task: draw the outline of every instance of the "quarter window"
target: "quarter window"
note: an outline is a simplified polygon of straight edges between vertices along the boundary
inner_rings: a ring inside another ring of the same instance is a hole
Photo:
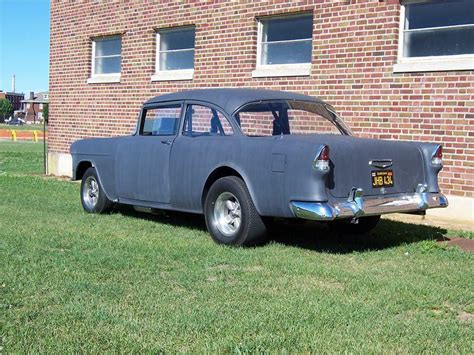
[[[115,36],[113,37],[107,37],[93,40],[92,61],[92,75],[120,74],[121,70],[121,36]]]
[[[402,41],[403,45],[402,50],[402,57],[407,58],[438,56],[449,56],[470,54],[474,54],[474,0],[434,0],[427,2],[408,2],[404,4],[404,11]]]
[[[306,14],[302,15],[298,15],[275,18],[261,19],[259,22],[259,52],[258,65],[275,65],[305,63],[311,63],[312,43],[312,33],[313,23],[312,14]]]
[[[157,71],[181,70],[194,69],[195,38],[195,27],[184,27],[186,28],[171,29],[159,31],[157,34]]]
[[[175,135],[179,124],[180,115],[181,111],[181,105],[178,104],[174,105],[170,105],[152,109],[148,109],[144,112],[143,117],[144,117],[143,122],[142,128],[140,134],[143,135],[155,136],[164,135]]]
[[[232,127],[228,121],[223,115],[222,113],[215,109],[200,105],[188,105],[186,112],[185,121],[183,129],[183,135],[192,136],[225,136],[234,134]]]

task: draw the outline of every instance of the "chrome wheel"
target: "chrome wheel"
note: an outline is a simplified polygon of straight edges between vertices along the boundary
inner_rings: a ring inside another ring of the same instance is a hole
[[[214,205],[214,220],[217,227],[222,234],[229,236],[234,235],[239,229],[241,222],[241,208],[240,203],[236,197],[232,193],[228,192],[222,192],[217,198]]]
[[[99,185],[97,181],[93,176],[88,176],[83,186],[83,200],[89,209],[94,209],[97,204],[99,197]]]

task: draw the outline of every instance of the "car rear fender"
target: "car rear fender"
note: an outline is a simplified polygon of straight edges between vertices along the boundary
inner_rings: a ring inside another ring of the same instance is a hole
[[[425,173],[426,183],[428,188],[428,192],[436,193],[440,191],[438,183],[438,173],[443,169],[443,164],[436,165],[432,163],[433,156],[436,151],[440,146],[440,144],[432,143],[422,143],[416,142],[417,145],[422,154],[424,162]]]
[[[205,199],[208,191],[210,187],[217,179],[228,176],[236,176],[242,179],[246,185],[256,209],[261,214],[258,201],[254,192],[254,188],[251,180],[245,172],[245,170],[241,168],[230,162],[226,162],[226,163],[215,167],[208,176],[204,185],[202,189],[202,206],[204,206]]]

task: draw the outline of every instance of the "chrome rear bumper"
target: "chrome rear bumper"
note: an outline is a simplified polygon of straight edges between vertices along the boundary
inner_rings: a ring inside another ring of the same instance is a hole
[[[363,197],[363,190],[354,188],[351,192],[348,200],[341,202],[312,202],[292,201],[290,205],[295,217],[312,220],[323,221],[329,221],[342,218],[356,218],[364,216],[377,215],[392,213],[422,212],[430,208],[440,208],[448,206],[448,200],[443,194],[426,192],[426,186],[418,185],[417,192],[410,194],[402,194],[389,196]]]

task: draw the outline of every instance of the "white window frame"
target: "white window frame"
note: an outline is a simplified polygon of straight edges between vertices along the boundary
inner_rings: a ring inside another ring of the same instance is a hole
[[[393,73],[416,72],[454,71],[459,70],[474,70],[474,54],[453,55],[445,56],[406,57],[404,57],[404,45],[405,23],[405,5],[409,4],[425,2],[421,0],[408,0],[401,3],[400,8],[399,36],[398,41],[398,49],[397,62],[394,66]],[[432,27],[435,28],[442,28],[440,27]]]
[[[101,37],[93,38],[92,41],[91,74],[90,78],[87,81],[88,84],[99,83],[115,83],[120,82],[121,72],[116,73],[98,74],[95,73],[96,46],[96,42],[108,38],[118,38],[122,39],[120,35],[115,35],[113,36]],[[120,55],[101,56],[104,57],[122,57],[122,48],[121,50]]]
[[[151,81],[171,81],[192,80],[194,76],[194,61],[193,64],[193,69],[166,70],[160,70],[160,53],[162,52],[160,49],[161,43],[160,32],[175,31],[190,29],[194,29],[196,37],[196,26],[183,26],[181,27],[175,27],[167,29],[157,30],[156,33],[156,43],[155,66],[155,73],[151,76]],[[187,49],[170,50],[166,52],[190,51],[191,47]],[[196,46],[193,47],[194,53],[196,53]]]
[[[262,77],[292,76],[309,76],[311,73],[311,63],[280,64],[261,64],[263,28],[263,22],[266,20],[280,19],[281,18],[298,17],[304,15],[303,13],[301,14],[292,14],[268,17],[257,19],[257,56],[256,69],[252,71],[252,76],[257,78]],[[303,39],[301,40],[293,40],[296,41],[302,41],[308,39]],[[313,35],[311,39],[311,45],[313,42]],[[290,42],[291,40],[283,42]]]

